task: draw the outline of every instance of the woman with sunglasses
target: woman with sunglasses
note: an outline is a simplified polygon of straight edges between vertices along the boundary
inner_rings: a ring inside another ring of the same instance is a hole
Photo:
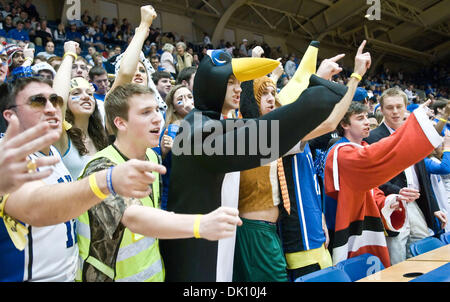
[[[63,61],[58,71],[54,81],[53,86],[58,95],[62,96],[64,102],[62,110],[64,121],[62,134],[59,140],[54,144],[60,153],[63,161],[71,174],[73,179],[77,179],[80,173],[91,156],[107,146],[107,139],[106,132],[102,123],[99,110],[93,94],[95,90],[92,84],[80,76],[70,79],[71,75],[72,64],[76,57],[76,47],[78,47],[78,43],[70,41],[65,43],[65,53]]]

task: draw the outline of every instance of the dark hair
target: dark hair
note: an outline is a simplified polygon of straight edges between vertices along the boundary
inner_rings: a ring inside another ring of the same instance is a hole
[[[438,113],[438,109],[442,109],[446,107],[449,101],[445,99],[440,99],[438,100],[437,100],[433,103],[432,108],[434,112],[435,115],[439,114]]]
[[[89,78],[92,82],[93,81],[95,76],[100,76],[104,74],[107,74],[107,72],[103,67],[99,66],[95,66],[91,68],[89,72]]]
[[[32,83],[41,83],[46,84],[52,87],[52,81],[38,77],[32,76],[34,77],[28,77],[18,78],[12,82],[5,82],[0,85],[0,107],[2,114],[4,110],[8,109],[16,104],[16,98],[19,93],[27,86]]]
[[[171,79],[171,74],[167,72],[163,71],[156,71],[156,72],[152,74],[152,79],[155,85],[157,85],[159,80],[163,78],[167,78]]]
[[[180,72],[178,75],[176,82],[176,84],[182,84],[183,79],[184,80],[188,82],[193,74],[196,73],[197,69],[197,67],[193,66],[189,67],[187,67],[180,71]]]
[[[341,124],[350,125],[350,117],[353,115],[368,112],[369,110],[367,106],[360,102],[352,101],[347,111],[342,119],[339,123],[336,129],[337,132],[339,136],[344,137],[344,130]]]
[[[95,107],[94,112],[90,115],[88,123],[88,134],[97,150],[98,151],[102,150],[108,146],[108,142],[107,135],[102,122],[100,113],[96,102],[94,99]],[[71,124],[72,124],[72,128],[66,131],[69,137],[81,156],[87,154],[88,150],[84,143],[84,139],[85,135],[82,130],[78,128],[74,125],[75,121],[74,115],[67,105],[65,120]]]

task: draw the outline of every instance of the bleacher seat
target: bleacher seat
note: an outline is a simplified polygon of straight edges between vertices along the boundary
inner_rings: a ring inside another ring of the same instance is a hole
[[[434,237],[428,237],[414,243],[410,245],[410,250],[412,255],[415,256],[422,254],[440,247],[445,245],[442,241]]]
[[[381,261],[378,257],[368,253],[347,259],[336,264],[337,268],[342,270],[350,277],[351,281],[355,281],[366,277],[379,271],[384,269],[384,266]]]
[[[414,279],[408,282],[450,282],[450,263],[447,263],[433,270]]]
[[[440,235],[440,240],[445,244],[450,244],[450,232],[447,232]]]
[[[307,274],[296,279],[295,282],[351,282],[350,278],[344,271],[333,266],[318,271]]]

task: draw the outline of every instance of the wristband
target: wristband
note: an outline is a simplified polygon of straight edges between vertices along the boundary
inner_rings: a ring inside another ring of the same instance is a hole
[[[193,228],[194,236],[194,237],[198,239],[202,237],[200,236],[199,231],[201,217],[204,215],[198,214],[196,217],[194,224],[194,230]]]
[[[107,198],[107,194],[106,196],[100,189],[97,184],[95,175],[98,173],[94,173],[89,176],[89,184],[92,191],[99,199],[103,200]]]
[[[444,150],[442,151],[444,152],[450,152],[450,149],[446,149]]]
[[[63,57],[64,58],[68,55],[72,56],[74,59],[74,61],[76,61],[78,57],[76,53],[72,52],[66,52]]]
[[[4,209],[6,202],[9,197],[9,194],[7,194],[3,196],[0,196],[0,217],[3,217],[4,215]]]
[[[113,187],[112,180],[112,171],[114,167],[115,166],[112,166],[108,169],[107,174],[107,185],[110,192],[114,196],[118,195],[117,194],[114,189]]]
[[[439,122],[440,121],[447,123],[449,121],[447,119],[439,118]]]
[[[362,81],[362,76],[356,73],[352,73],[350,77],[354,77],[355,78],[359,80],[357,81]]]

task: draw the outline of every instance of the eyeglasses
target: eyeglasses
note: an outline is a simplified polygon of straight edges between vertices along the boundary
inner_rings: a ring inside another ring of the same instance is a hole
[[[45,107],[47,103],[47,101],[51,101],[50,102],[55,108],[58,107],[62,108],[64,104],[64,99],[56,94],[51,95],[47,98],[40,94],[32,96],[31,96],[26,104],[23,105],[28,105],[35,109],[40,109]],[[14,105],[9,107],[9,109],[20,106],[21,105]]]

